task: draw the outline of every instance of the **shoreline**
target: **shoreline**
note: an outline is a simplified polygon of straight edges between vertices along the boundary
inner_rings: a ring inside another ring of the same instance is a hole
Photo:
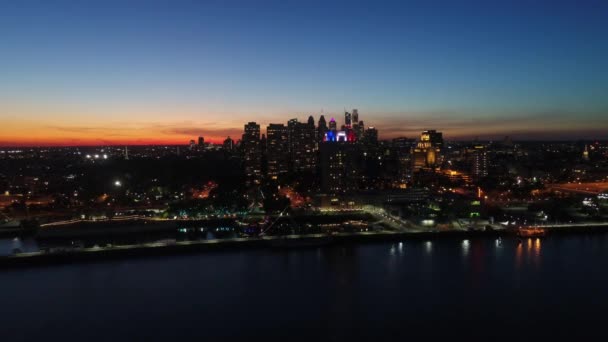
[[[495,230],[491,231],[452,231],[430,232],[385,232],[339,233],[334,235],[318,234],[258,237],[205,240],[183,241],[168,244],[158,243],[104,247],[82,248],[57,252],[44,252],[22,253],[14,255],[0,257],[0,268],[34,267],[81,262],[101,262],[109,260],[195,254],[216,251],[230,251],[248,249],[286,250],[305,248],[317,248],[334,245],[357,243],[379,243],[397,241],[409,241],[475,238],[492,238],[507,237],[518,238],[512,231],[504,230]],[[579,235],[608,233],[608,228],[604,224],[584,227],[563,227],[550,229],[548,236],[559,235]]]

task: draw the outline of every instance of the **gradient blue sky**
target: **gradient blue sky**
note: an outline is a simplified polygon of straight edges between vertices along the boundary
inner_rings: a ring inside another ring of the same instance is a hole
[[[304,120],[311,114],[317,119],[321,111],[341,121],[343,108],[358,108],[367,125],[379,126],[381,138],[418,135],[419,130],[430,128],[442,129],[446,138],[493,138],[506,135],[522,138],[608,138],[608,1],[472,1],[327,2],[305,1],[26,1],[0,1],[0,144],[71,144],[183,142],[200,135],[214,139],[239,135],[245,122],[254,120],[264,125],[297,117]]]

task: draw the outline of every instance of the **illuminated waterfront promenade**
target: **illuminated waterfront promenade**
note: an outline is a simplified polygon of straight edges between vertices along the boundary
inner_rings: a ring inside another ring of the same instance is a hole
[[[90,261],[108,258],[123,258],[130,257],[195,253],[207,251],[233,249],[262,248],[278,248],[288,249],[302,247],[319,247],[332,244],[402,241],[415,240],[431,241],[437,239],[501,238],[515,237],[512,230],[470,231],[453,231],[402,232],[392,231],[378,231],[326,234],[313,234],[231,238],[185,241],[165,241],[137,244],[82,248],[57,248],[52,251],[24,253],[0,257],[0,266],[13,266],[38,265],[79,261]],[[542,226],[547,229],[549,234],[603,233],[608,232],[608,223],[584,223],[580,224],[556,225]]]

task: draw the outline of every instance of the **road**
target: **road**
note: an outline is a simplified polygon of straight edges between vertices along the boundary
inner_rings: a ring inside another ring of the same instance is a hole
[[[546,187],[547,189],[556,191],[576,193],[583,194],[593,195],[597,195],[604,191],[608,191],[608,182],[589,182],[587,183],[569,183],[547,184]]]

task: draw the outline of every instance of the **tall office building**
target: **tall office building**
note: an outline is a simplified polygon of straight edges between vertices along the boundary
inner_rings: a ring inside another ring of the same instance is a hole
[[[328,131],[328,129],[326,121],[323,115],[321,115],[318,122],[317,133],[317,141],[318,143],[322,142],[326,132]]]
[[[254,122],[250,122],[244,126],[244,132],[241,143],[244,159],[245,177],[246,175],[248,185],[259,184],[261,176],[261,158],[260,125]]]
[[[203,147],[204,145],[204,137],[200,136],[198,138],[198,145],[199,147]]]
[[[361,140],[363,135],[363,127],[362,124],[364,123],[359,121],[359,114],[357,109],[353,109],[352,112],[352,130],[356,140]]]
[[[344,113],[345,117],[344,126],[346,128],[350,128],[352,124],[352,117],[351,113],[347,112]]]
[[[363,121],[358,121],[357,125],[353,127],[355,134],[355,135],[358,140],[362,140],[365,132],[365,128],[364,123]]]
[[[378,142],[378,133],[377,129],[373,127],[370,127],[366,130],[365,130],[363,142],[367,145],[376,145]]]
[[[332,193],[346,192],[362,188],[369,189],[374,187],[373,179],[378,176],[379,167],[382,163],[382,154],[379,148],[377,128],[371,127],[363,132],[363,121],[358,121],[354,124],[347,115],[347,121],[343,130],[337,131],[335,120],[330,121],[330,128],[326,133],[323,141],[320,145],[320,159],[321,181],[323,190]],[[357,132],[356,128],[360,130],[361,141],[357,137]],[[357,115],[358,120],[358,112],[354,110]]]
[[[413,151],[413,156],[412,160],[414,165],[413,166],[415,171],[422,169],[433,169],[441,164],[441,150],[443,146],[443,142],[442,133],[434,130],[423,131],[419,141]]]
[[[318,122],[318,127],[319,129],[323,129],[327,130],[328,129],[326,120],[324,116],[325,115],[321,115]]]
[[[442,132],[438,132],[435,130],[429,130],[427,131],[423,131],[421,135],[421,141],[429,141],[433,147],[437,148],[441,150],[443,147],[443,141]]]
[[[290,144],[291,148],[291,163],[294,171],[299,172],[313,171],[316,169],[317,161],[316,147],[317,145],[317,133],[314,124],[314,120],[311,116],[307,123],[292,122],[290,121],[291,126],[288,126]]]
[[[308,125],[313,127],[313,129],[315,125],[313,116],[311,116],[313,115],[309,116],[307,123]]]
[[[267,150],[268,172],[268,177],[272,179],[279,179],[288,173],[289,150],[288,147],[288,130],[286,126],[282,124],[270,124],[267,128]]]
[[[393,153],[397,161],[397,177],[396,181],[398,187],[405,188],[411,180],[412,172],[412,164],[411,153],[412,149],[415,145],[415,139],[409,139],[405,137],[400,137],[392,139],[392,145]]]
[[[334,132],[334,134],[337,130],[337,124],[334,118],[331,118],[329,124],[329,130]]]
[[[228,136],[224,141],[223,143],[223,147],[225,150],[232,151],[234,147],[234,140],[232,139]]]
[[[473,147],[472,156],[472,167],[471,174],[476,178],[480,178],[484,177],[488,175],[488,168],[487,151],[485,146],[481,145],[477,145]]]
[[[291,157],[291,155],[295,148],[295,142],[296,130],[299,123],[297,118],[294,118],[289,120],[287,124],[288,134],[288,149]]]
[[[321,143],[320,152],[321,176],[321,184],[324,191],[331,193],[341,193],[357,189],[358,184],[358,180],[360,176],[360,160],[361,154],[359,145],[347,142],[329,141]]]

